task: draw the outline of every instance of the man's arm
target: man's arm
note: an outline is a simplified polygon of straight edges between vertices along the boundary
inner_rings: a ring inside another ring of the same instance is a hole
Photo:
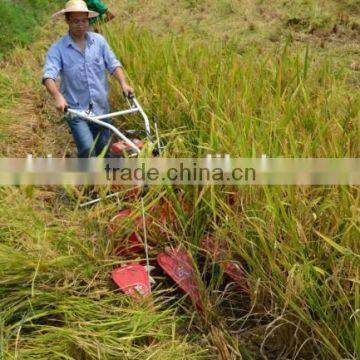
[[[103,55],[104,57],[105,65],[109,73],[115,77],[115,78],[119,83],[125,95],[126,96],[131,95],[129,94],[134,92],[133,88],[128,85],[126,79],[124,72],[122,68],[122,64],[120,62],[116,57],[114,53],[107,42],[102,36],[103,41],[104,51]]]
[[[65,99],[58,89],[58,88],[54,80],[50,78],[46,78],[43,82],[47,90],[52,96],[54,98],[55,102],[56,109],[62,112],[64,112],[65,108],[69,106],[68,105]]]
[[[134,89],[127,84],[125,75],[121,67],[116,67],[116,68],[112,75],[114,76],[119,83],[122,88],[123,92],[124,92],[125,96],[128,96],[134,92]]]
[[[113,13],[108,10],[106,10],[106,11],[101,19],[90,22],[90,25],[93,25],[93,28],[95,32],[99,33],[101,28],[101,24],[111,21],[115,16]]]
[[[67,102],[59,91],[55,81],[62,67],[62,64],[60,52],[57,46],[53,45],[49,50],[47,54],[43,73],[42,82],[45,86],[47,90],[52,96],[55,99],[56,107],[59,111],[64,111],[65,107],[67,107]]]
[[[105,17],[104,21],[106,22],[110,21],[115,18],[115,15],[111,12],[108,10],[107,10],[104,15],[105,15]]]

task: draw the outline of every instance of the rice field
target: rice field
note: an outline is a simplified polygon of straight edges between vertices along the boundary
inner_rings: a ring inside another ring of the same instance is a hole
[[[183,186],[184,200],[180,201],[174,188],[167,186],[151,187],[145,197],[146,214],[153,222],[147,237],[157,246],[150,253],[151,260],[167,246],[184,245],[192,255],[201,285],[201,293],[206,306],[202,314],[195,310],[190,300],[159,271],[154,272],[156,282],[151,299],[136,303],[120,292],[111,281],[110,271],[128,259],[116,255],[116,245],[131,232],[132,223],[127,223],[110,236],[108,222],[121,208],[130,207],[140,214],[140,201],[126,199],[124,192],[117,201],[103,201],[97,205],[83,209],[78,206],[85,198],[83,187],[26,187],[0,188],[0,359],[340,359],[358,359],[360,354],[360,248],[360,186]],[[237,157],[260,157],[263,153],[270,157],[359,157],[360,121],[360,74],[348,66],[356,59],[356,51],[333,42],[325,50],[303,28],[294,30],[296,36],[280,35],[276,41],[268,40],[273,34],[261,26],[245,6],[249,20],[256,28],[234,40],[226,41],[208,38],[213,30],[210,21],[192,31],[194,18],[184,18],[183,31],[164,33],[160,24],[167,21],[165,10],[153,31],[147,17],[141,27],[140,19],[145,10],[151,19],[162,1],[154,2],[144,9],[126,1],[121,6],[112,2],[122,20],[110,23],[101,30],[123,64],[139,100],[150,117],[157,116],[163,141],[166,145],[164,156],[195,157],[221,153]],[[23,156],[30,152],[37,156],[75,156],[71,138],[40,84],[41,63],[47,46],[64,31],[64,27],[47,24],[31,48],[16,48],[0,71],[1,152],[3,156]],[[246,275],[250,291],[245,293],[232,284],[220,268],[199,251],[199,242],[208,234],[226,243],[231,255],[240,262]],[[175,26],[185,12],[207,12],[209,2],[187,1],[173,9]],[[224,18],[236,16],[243,1],[218,2]],[[305,17],[310,25],[320,18],[316,30],[331,28],[334,15],[330,7],[329,15]],[[125,104],[120,89],[111,82],[111,102],[114,108]],[[164,224],[153,210],[154,205],[166,202],[170,219]],[[341,4],[350,14],[349,25],[358,8],[355,1]],[[247,41],[258,30],[265,40],[251,47]],[[140,24],[124,20],[130,13]],[[131,127],[135,119],[128,117],[125,126]],[[257,2],[267,10],[268,2]],[[304,42],[296,38],[305,35]]]

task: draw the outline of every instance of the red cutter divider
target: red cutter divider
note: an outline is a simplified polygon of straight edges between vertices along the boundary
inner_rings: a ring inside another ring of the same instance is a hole
[[[249,287],[244,273],[240,266],[236,261],[232,260],[227,260],[228,254],[227,256],[226,246],[217,241],[213,236],[208,235],[202,239],[199,245],[202,251],[207,253],[211,256],[213,260],[219,263],[225,273],[245,292],[249,292]]]
[[[134,231],[127,238],[115,240],[119,244],[115,250],[116,254],[120,256],[125,255],[130,255],[138,253],[144,251],[144,244],[141,237],[138,232]],[[111,235],[115,233],[117,229],[121,226],[121,222],[126,219],[131,217],[132,211],[128,208],[124,208],[126,209],[121,210],[118,214],[111,219],[108,228],[108,233]],[[135,228],[138,229],[143,227],[143,220],[141,216],[135,218],[134,221]],[[147,247],[150,249],[153,247],[149,246]]]
[[[246,277],[243,271],[237,262],[233,261],[227,261],[222,264],[225,274],[227,274],[243,291],[247,293],[249,292],[249,288],[248,283],[246,279]]]
[[[157,262],[166,273],[177,283],[180,288],[188,294],[193,302],[199,309],[203,308],[200,295],[199,285],[195,270],[193,266],[192,261],[187,251],[183,247],[179,247],[176,249],[172,249],[166,252],[158,254],[157,258]]]
[[[140,300],[145,297],[149,296],[151,293],[150,279],[147,271],[145,267],[139,264],[131,264],[112,270],[112,279],[119,287],[124,293],[132,297],[136,300]]]
[[[115,232],[123,219],[130,218],[132,213],[131,209],[127,208],[126,208],[122,210],[110,220],[109,227],[109,233],[111,234]],[[134,219],[135,226],[138,228],[143,226],[142,216],[138,216],[138,217]]]
[[[116,154],[121,154],[124,152],[131,151],[132,149],[125,141],[121,140],[119,140],[111,145],[110,149],[111,153]],[[144,144],[142,140],[135,138],[130,140],[140,149],[143,148]]]
[[[142,240],[140,236],[137,232],[133,232],[127,239],[122,240],[120,244],[116,249],[115,251],[118,256],[121,256],[135,254],[141,253],[144,249],[144,245]]]

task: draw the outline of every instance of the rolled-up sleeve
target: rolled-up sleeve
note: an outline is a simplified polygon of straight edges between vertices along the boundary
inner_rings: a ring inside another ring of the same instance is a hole
[[[47,54],[43,71],[42,82],[43,84],[46,79],[50,78],[51,79],[56,80],[57,77],[59,73],[62,68],[62,64],[61,59],[59,48],[55,44],[50,47],[50,48]]]
[[[103,39],[103,54],[106,68],[111,75],[114,72],[117,67],[123,67],[121,63],[116,57],[109,45],[105,39]]]

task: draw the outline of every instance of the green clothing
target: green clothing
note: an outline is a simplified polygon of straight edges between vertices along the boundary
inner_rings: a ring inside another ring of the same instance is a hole
[[[101,21],[104,17],[105,12],[108,10],[108,6],[105,4],[100,0],[85,0],[87,4],[89,10],[91,10],[99,13],[100,15],[94,18],[90,18],[89,21],[90,25],[92,25],[96,23]]]

